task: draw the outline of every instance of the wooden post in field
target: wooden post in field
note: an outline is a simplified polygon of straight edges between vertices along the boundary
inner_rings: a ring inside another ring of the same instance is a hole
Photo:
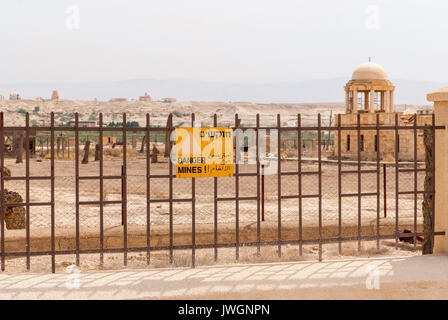
[[[132,134],[132,148],[135,149],[137,148],[137,139],[136,134]]]
[[[23,161],[23,135],[21,132],[19,138],[19,143],[17,148],[17,152],[16,163],[22,163]]]
[[[143,153],[144,151],[146,139],[146,135],[144,135],[142,139],[142,145],[141,143],[140,153]]]
[[[61,145],[61,138],[59,135],[56,140],[57,147],[56,148],[57,158],[59,159],[60,157],[59,156]]]
[[[84,156],[82,162],[82,164],[87,164],[88,162],[90,147],[90,141],[88,140],[86,140],[84,150]]]
[[[100,146],[101,145],[97,144],[95,146],[95,157],[94,161],[99,161],[100,157]]]
[[[170,151],[168,146],[170,146],[170,138],[171,130],[173,126],[173,120],[172,122],[173,115],[170,113],[168,118],[167,121],[165,139],[165,146],[164,157],[169,157],[170,155]]]
[[[158,156],[159,152],[155,144],[153,144],[152,152],[151,157],[151,163],[157,163],[158,161]]]

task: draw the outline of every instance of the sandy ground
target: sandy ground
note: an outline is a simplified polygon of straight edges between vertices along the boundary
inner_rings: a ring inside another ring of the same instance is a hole
[[[5,126],[25,125],[25,116],[17,111],[22,109],[30,113],[30,123],[38,125],[49,125],[51,111],[55,113],[55,123],[66,122],[74,119],[74,113],[78,111],[81,120],[87,120],[92,117],[97,119],[98,113],[103,112],[104,123],[121,121],[123,112],[127,113],[128,121],[137,121],[144,127],[146,120],[146,113],[150,113],[152,125],[165,125],[169,113],[174,113],[174,124],[191,123],[191,113],[195,113],[197,121],[201,121],[203,125],[212,125],[213,113],[217,114],[220,125],[229,125],[234,123],[236,113],[242,120],[242,125],[255,125],[255,114],[260,114],[261,125],[276,125],[276,113],[280,114],[282,123],[297,119],[297,114],[302,114],[302,125],[316,125],[318,112],[322,114],[322,124],[329,124],[330,114],[342,113],[346,111],[344,102],[324,103],[278,104],[260,104],[248,102],[212,102],[190,101],[180,101],[173,103],[128,101],[129,102],[101,102],[74,100],[46,101],[23,100],[19,101],[0,101],[0,108],[5,114]],[[395,110],[413,113],[421,107],[410,105],[395,105]],[[33,112],[36,106],[41,109],[37,112]]]
[[[321,263],[304,261],[249,264],[219,265],[208,267],[191,268],[131,269],[116,271],[94,271],[86,272],[70,268],[66,273],[48,274],[0,274],[0,299],[196,299],[229,299],[234,300],[245,299],[448,299],[448,256],[416,256],[414,257],[384,257],[329,260]],[[431,272],[422,272],[422,270],[431,270]]]
[[[68,160],[56,160],[56,201],[56,227],[73,227],[75,223],[75,162]],[[146,159],[135,157],[128,159],[127,202],[128,225],[146,225]],[[335,224],[338,220],[337,166],[333,164],[322,164],[322,215],[323,223]],[[213,223],[214,209],[214,185],[213,178],[196,179],[196,223]],[[277,199],[278,175],[266,175],[265,180],[265,217],[267,221],[278,221],[278,203]],[[50,202],[50,181],[31,181],[30,202]],[[341,202],[343,223],[357,223],[358,213],[358,197],[344,197]],[[83,205],[80,214],[81,227],[99,227],[99,205]],[[395,215],[395,168],[389,168],[387,172],[387,213],[392,222]],[[99,180],[82,180],[80,184],[80,201],[99,201]],[[369,223],[377,218],[377,196],[368,196],[361,199],[361,214],[362,222]],[[414,212],[414,195],[399,195],[399,214],[400,222],[408,222],[413,220]],[[315,198],[302,200],[302,215],[304,224],[316,224],[318,220],[318,200]],[[48,207],[31,207],[31,228],[50,227],[50,211]],[[169,220],[169,202],[151,204],[151,224],[167,224]],[[174,224],[190,224],[192,213],[191,202],[174,203]],[[151,179],[150,192],[151,199],[169,199],[168,178]],[[235,201],[220,201],[218,205],[218,223],[235,222]],[[256,222],[257,202],[253,200],[240,201],[239,219],[243,222]],[[176,199],[192,199],[191,179],[174,179],[173,196]],[[282,199],[282,221],[298,221],[298,199]],[[121,225],[121,205],[107,205],[104,209],[105,227],[113,227]],[[239,177],[240,197],[252,197],[257,195],[257,177]],[[106,200],[121,200],[121,180],[105,180],[104,187]],[[235,178],[218,178],[218,197],[235,197]],[[318,175],[302,175],[302,192],[306,195],[318,195]],[[298,175],[282,176],[282,195],[298,195]],[[357,174],[344,174],[342,180],[342,194],[358,193]],[[362,175],[361,193],[377,192],[377,175],[368,173]],[[31,175],[44,175],[50,173],[50,161],[45,159],[41,162],[31,159]],[[105,175],[120,175],[121,161],[110,159],[104,163]],[[413,173],[400,173],[400,191],[413,191]],[[98,162],[92,162],[80,166],[80,176],[99,175]],[[25,175],[25,164],[16,164],[13,159],[6,159],[5,165],[11,169],[13,177]],[[24,197],[25,193],[25,181],[6,181],[5,188],[18,192]],[[168,174],[168,161],[164,159],[164,163],[151,164],[151,174]],[[289,172],[297,171],[297,161],[282,161],[282,171]],[[381,172],[380,191],[380,216],[384,215],[383,188],[383,181]],[[256,172],[256,165],[240,165],[240,172]],[[302,171],[317,171],[317,164],[302,164]],[[418,190],[423,190],[424,172],[418,172]],[[421,194],[417,199],[417,220],[421,222]],[[356,166],[346,165],[342,170],[355,170]],[[366,166],[362,169],[376,169],[376,166]]]
[[[50,120],[49,116],[50,112],[55,112],[55,123],[66,122],[74,119],[74,113],[78,111],[81,120],[88,120],[91,115],[96,115],[102,111],[105,123],[121,121],[123,112],[127,113],[128,121],[137,121],[144,127],[146,120],[146,113],[150,113],[152,125],[165,125],[169,113],[174,113],[173,124],[191,123],[191,113],[195,113],[196,120],[211,126],[213,118],[213,113],[217,113],[220,125],[233,124],[237,113],[246,125],[255,123],[255,114],[259,113],[263,124],[276,125],[276,116],[271,111],[281,114],[282,120],[286,122],[292,119],[297,119],[297,113],[303,114],[304,120],[303,125],[308,122],[316,123],[318,112],[323,114],[323,121],[328,121],[331,112],[345,112],[345,103],[278,104],[259,104],[248,102],[216,102],[182,101],[171,103],[130,101],[126,102],[103,102],[62,100],[58,101],[35,101],[31,100],[11,101],[0,101],[0,108],[5,114],[5,125],[24,125],[24,115],[18,112],[19,108],[29,112],[31,124],[48,125]],[[36,106],[40,107],[39,112],[33,112]]]
[[[218,261],[214,262],[214,249],[196,249],[195,266],[212,266],[218,264],[233,264],[237,262],[241,264],[275,262],[318,261],[318,245],[304,245],[302,257],[299,253],[299,247],[295,245],[284,245],[282,249],[282,254],[279,258],[277,246],[262,246],[258,256],[256,247],[240,247],[237,261],[235,248],[218,248]],[[110,253],[104,254],[104,263],[100,266],[100,254],[81,254],[79,267],[81,271],[104,270],[113,270],[143,268],[157,269],[171,267],[183,268],[192,266],[192,250],[174,250],[173,264],[170,264],[168,251],[160,251],[152,252],[150,256],[150,262],[148,266],[146,253],[128,253],[128,266],[123,265],[123,254],[114,254]],[[384,240],[380,242],[380,248],[377,252],[376,242],[372,241],[361,242],[361,250],[358,251],[357,242],[347,242],[342,244],[342,254],[338,254],[338,244],[323,244],[323,260],[355,258],[374,258],[390,256],[403,257],[421,256],[421,246],[417,245],[417,251],[412,245],[400,242],[396,250],[394,240]],[[51,256],[32,256],[30,264],[32,273],[47,273],[51,271]],[[6,274],[26,273],[26,258],[7,258],[6,263]],[[56,273],[65,273],[67,267],[76,263],[75,255],[56,255]]]

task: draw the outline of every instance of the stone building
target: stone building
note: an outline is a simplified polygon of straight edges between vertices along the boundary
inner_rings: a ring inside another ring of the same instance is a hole
[[[117,142],[117,137],[115,136],[106,135],[108,136],[103,136],[103,144],[104,146],[116,144]]]
[[[59,100],[59,94],[57,90],[54,90],[52,91],[51,100]]]
[[[417,125],[432,124],[432,114],[424,114],[410,115],[395,111],[394,104],[394,95],[395,87],[388,79],[387,73],[383,67],[373,62],[369,61],[358,66],[344,88],[346,109],[345,114],[340,114],[341,127],[356,127],[359,115],[360,126],[370,126],[375,127],[377,114],[379,114],[379,126],[395,126],[395,116],[398,115],[398,125],[412,127],[417,120]],[[375,161],[377,157],[378,138],[376,130],[361,130],[360,135],[360,153],[361,159]],[[358,153],[358,135],[357,130],[342,130],[341,135],[341,154],[344,159],[357,159]],[[414,135],[413,130],[398,130],[399,161],[414,160]],[[395,161],[395,130],[380,130],[380,158],[385,161]],[[418,160],[424,160],[425,155],[422,130],[417,130],[417,154]],[[335,155],[337,155],[339,142],[337,131],[335,131]],[[338,126],[338,114],[335,119],[335,126]]]
[[[152,100],[151,96],[147,93],[145,92],[144,96],[139,96],[139,101],[142,101],[151,102]]]
[[[96,120],[80,120],[78,123],[79,127],[95,127],[97,124]]]

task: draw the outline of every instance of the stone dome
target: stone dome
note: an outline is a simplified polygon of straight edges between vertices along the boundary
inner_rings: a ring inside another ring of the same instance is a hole
[[[387,80],[388,78],[387,73],[384,68],[380,65],[369,61],[358,66],[354,71],[352,75],[352,80]]]

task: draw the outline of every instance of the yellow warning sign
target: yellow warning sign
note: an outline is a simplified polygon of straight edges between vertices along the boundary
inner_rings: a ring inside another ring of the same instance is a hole
[[[175,145],[176,153],[176,177],[182,178],[205,177],[229,177],[233,176],[234,166],[233,161],[233,132],[231,128],[212,127],[196,128],[197,127],[189,128],[182,127],[175,129],[176,139]]]

